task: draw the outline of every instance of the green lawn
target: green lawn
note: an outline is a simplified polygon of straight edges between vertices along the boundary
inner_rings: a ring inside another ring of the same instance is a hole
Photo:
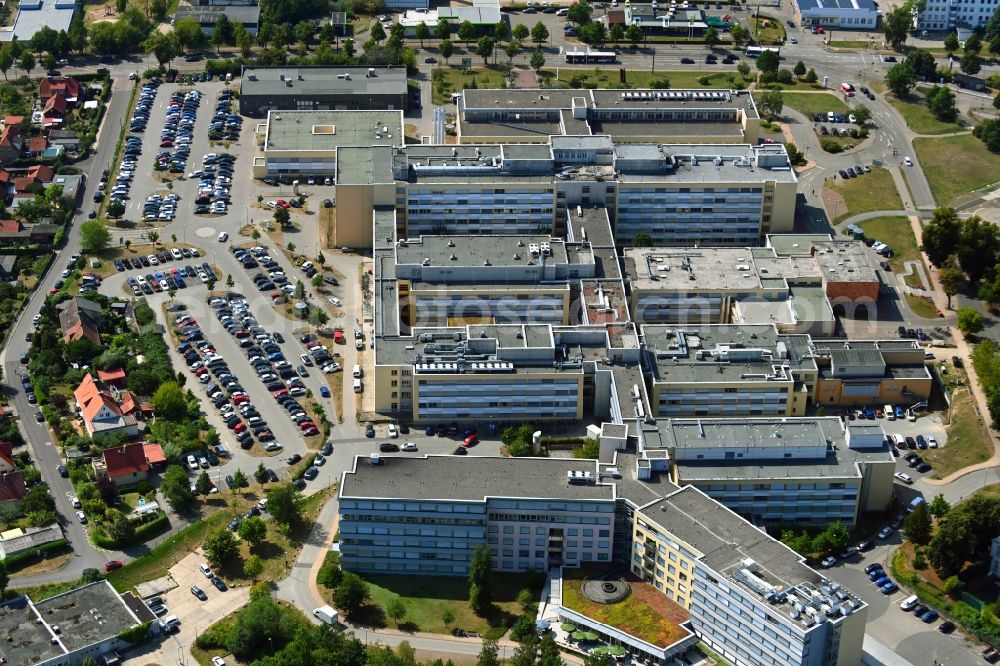
[[[961,124],[942,122],[938,120],[931,114],[926,105],[923,97],[913,95],[905,99],[898,98],[894,95],[889,95],[885,98],[900,112],[910,129],[920,134],[941,134],[966,130]]]
[[[515,599],[522,589],[530,589],[535,596],[539,596],[545,580],[544,574],[493,574],[494,596],[493,612],[484,618],[475,614],[468,604],[468,580],[463,577],[431,577],[396,575],[363,575],[369,586],[373,603],[360,613],[359,623],[371,626],[385,626],[393,624],[384,614],[383,609],[394,598],[401,598],[408,612],[399,626],[408,631],[422,631],[436,633],[450,633],[452,629],[459,628],[468,631],[499,636],[505,632],[522,612]],[[454,613],[455,620],[447,627],[441,619],[445,609]]]
[[[948,428],[948,438],[945,447],[937,449],[927,449],[921,456],[933,466],[932,478],[943,478],[957,470],[989,459],[992,452],[987,442],[985,428],[974,408],[972,399],[966,389],[960,389],[955,397],[952,412],[952,421]]]
[[[1000,180],[1000,155],[987,150],[981,141],[969,134],[951,137],[937,138],[918,138],[914,140],[915,149],[938,206],[955,206],[957,198],[979,188]]]
[[[920,253],[908,218],[900,216],[894,217],[882,217],[860,223],[859,225],[864,231],[866,237],[881,241],[889,244],[893,252],[893,257],[888,260],[893,272],[897,274],[904,270],[903,265],[905,261],[923,261]],[[901,206],[897,197],[895,205]]]
[[[935,304],[930,299],[922,297],[907,294],[905,297],[910,309],[917,315],[926,318],[933,319],[940,316],[939,312]]]
[[[815,113],[839,112],[845,114],[849,113],[849,107],[840,99],[831,93],[819,93],[787,92],[783,94],[784,106],[792,108],[804,114],[809,115]]]
[[[886,169],[876,167],[869,173],[852,179],[835,181],[831,188],[843,197],[847,206],[847,211],[835,219],[834,224],[855,214],[881,210],[901,210],[903,205],[891,175]]]
[[[830,46],[838,48],[856,49],[860,48],[863,49],[868,47],[872,42],[865,40],[831,40]]]
[[[434,104],[440,105],[449,103],[451,94],[470,87],[485,88],[505,88],[506,84],[503,71],[498,68],[492,68],[476,67],[465,73],[458,67],[443,66],[435,68],[433,76],[439,78],[434,78],[432,97]]]
[[[783,22],[779,19],[766,16],[760,14],[759,18],[752,19],[752,28],[755,32],[755,37],[758,43],[764,45],[775,44],[779,45],[785,43],[785,28]]]

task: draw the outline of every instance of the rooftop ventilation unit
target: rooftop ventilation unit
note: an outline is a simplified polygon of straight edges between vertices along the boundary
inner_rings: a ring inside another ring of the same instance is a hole
[[[571,470],[567,472],[567,480],[570,485],[591,485],[595,483],[596,479],[590,471],[575,471]]]

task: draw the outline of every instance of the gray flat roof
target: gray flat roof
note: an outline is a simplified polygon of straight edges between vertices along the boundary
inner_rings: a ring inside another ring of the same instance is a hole
[[[33,9],[19,8],[17,14],[13,28],[0,29],[0,41],[12,41],[16,38],[19,42],[27,42],[43,27],[49,27],[56,31],[67,30],[75,13],[78,9],[76,4],[69,5],[66,0],[40,0],[40,9]]]
[[[662,149],[674,158],[674,168],[669,174],[632,171],[626,166],[619,164],[621,171],[620,181],[641,183],[665,180],[682,183],[761,183],[769,180],[794,183],[798,180],[790,166],[782,146],[766,145],[757,147],[746,144],[663,144]],[[619,143],[614,146],[616,159],[633,160],[656,159],[649,149],[652,144]],[[766,154],[768,159],[760,160]]]
[[[548,458],[509,458],[505,457],[424,455],[420,457],[406,456],[381,456],[379,466],[370,465],[367,456],[356,456],[353,469],[344,473],[340,494],[342,498],[404,499],[481,502],[491,497],[535,498],[561,500],[595,500],[610,501],[614,499],[614,488],[610,485],[569,484],[566,472],[589,472],[597,479],[597,461]]]
[[[766,289],[787,289],[786,279],[819,276],[816,262],[810,257],[789,257],[761,256],[760,248],[643,248],[631,247],[624,250],[626,273],[634,289],[650,291],[709,292],[744,292]]]
[[[245,68],[240,85],[241,96],[287,96],[292,97],[342,95],[398,95],[407,93],[406,69],[402,67],[375,67],[376,77],[367,77],[369,67],[302,67],[286,66],[288,67]],[[337,77],[349,73],[350,79]],[[286,85],[288,80],[292,82],[291,86]]]
[[[795,0],[801,11],[820,11],[825,9],[842,10],[860,10],[868,12],[875,12],[877,9],[873,0]]]
[[[574,103],[593,109],[638,110],[679,108],[687,110],[728,108],[741,109],[753,117],[758,116],[751,95],[725,89],[709,89],[705,90],[683,89],[660,90],[644,89],[467,89],[463,91],[463,106],[467,109],[472,109],[553,110],[571,109]]]
[[[35,664],[65,654],[60,644],[52,642],[53,635],[46,624],[38,622],[39,616],[27,597],[21,596],[8,601],[0,605],[0,656],[4,657],[7,664]]]
[[[691,486],[687,486],[644,508],[641,512],[702,553],[702,560],[715,571],[725,574],[738,567],[744,559],[751,559],[756,563],[759,574],[776,587],[786,587],[804,582],[818,585],[823,580],[816,572],[803,564],[800,556],[722,505]]]
[[[816,370],[816,364],[811,355],[810,339],[807,335],[778,333],[775,326],[766,324],[742,325],[642,325],[641,330],[647,345],[655,356],[654,381],[674,383],[703,382],[745,382],[792,381],[791,376],[783,377],[774,374],[774,368],[786,365],[792,370]],[[787,357],[781,358],[781,347]],[[703,358],[698,358],[699,352],[704,352]]]
[[[838,240],[836,241],[819,241],[812,244],[815,251],[813,256],[826,282],[880,282],[877,272],[879,266],[874,257],[874,253],[860,240]]]
[[[404,143],[402,110],[389,111],[343,110],[301,111],[291,110],[273,111],[268,112],[264,151],[331,151],[343,146],[400,145]]]
[[[344,146],[338,148],[337,157],[337,175],[336,184],[343,185],[390,184],[394,182],[392,167],[392,147],[384,144],[379,146]]]
[[[547,235],[515,236],[493,235],[485,238],[481,236],[422,236],[418,239],[411,239],[398,243],[396,249],[397,264],[421,264],[428,258],[431,266],[452,266],[481,267],[488,259],[490,266],[526,266],[530,260],[538,263],[540,257],[529,252],[532,246],[547,245],[552,253],[544,259],[546,263],[567,264],[569,259],[564,241]]]
[[[60,629],[60,638],[67,650],[71,652],[115,636],[140,622],[109,583],[102,580],[35,603],[38,612],[49,626],[57,625]]]
[[[689,137],[712,136],[738,137],[743,135],[743,130],[741,126],[735,123],[719,122],[698,122],[654,121],[646,122],[599,120],[592,120],[590,126],[595,134],[604,134],[620,137],[662,137],[665,141],[672,137]]]
[[[183,18],[192,18],[202,24],[213,24],[217,22],[219,16],[225,14],[230,21],[246,24],[258,23],[261,10],[259,5],[248,6],[238,5],[215,5],[211,6],[178,6],[175,15],[177,21]]]
[[[832,240],[832,237],[828,234],[771,234],[766,237],[766,245],[773,248],[777,255],[808,255],[813,243]]]

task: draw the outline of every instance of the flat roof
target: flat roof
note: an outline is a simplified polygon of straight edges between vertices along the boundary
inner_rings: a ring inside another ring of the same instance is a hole
[[[832,236],[828,234],[771,234],[766,236],[766,246],[773,248],[777,255],[808,255],[813,243],[832,240]]]
[[[338,148],[336,185],[351,185],[390,184],[394,182],[392,166],[392,147],[387,145],[378,146],[343,146]]]
[[[268,96],[311,97],[357,95],[363,96],[382,95],[401,95],[407,93],[407,80],[405,67],[375,67],[375,77],[368,77],[369,68],[348,66],[332,67],[304,67],[286,66],[282,67],[249,67],[244,70],[240,85],[240,96]],[[346,73],[351,78],[342,78]],[[293,85],[287,86],[289,80]]]
[[[868,12],[876,12],[877,8],[873,0],[796,0],[796,3],[801,11],[843,10],[860,10]]]
[[[264,151],[332,151],[342,146],[400,145],[404,142],[403,129],[403,110],[310,110],[306,111],[288,110],[270,110],[267,117]]]
[[[877,272],[878,265],[874,258],[872,251],[860,240],[813,241],[814,252],[813,256],[826,282],[880,282]]]
[[[759,573],[774,587],[786,587],[805,582],[817,585],[823,580],[819,574],[803,563],[801,557],[779,541],[772,538],[724,506],[692,486],[686,486],[660,500],[642,508],[641,512],[701,553],[701,560],[717,572],[726,574],[741,566],[742,561],[749,559],[755,562]]]
[[[396,265],[417,265],[429,260],[429,266],[470,267],[483,267],[488,260],[490,266],[528,266],[530,261],[537,264],[541,261],[540,250],[543,244],[549,248],[550,254],[545,257],[545,263],[566,264],[570,262],[564,240],[545,235],[492,235],[485,238],[481,236],[424,236],[399,242],[396,247]],[[535,248],[539,250],[534,254],[530,251]]]
[[[783,147],[779,145],[754,146],[747,144],[662,144],[662,151],[672,158],[673,169],[668,173],[658,173],[631,169],[626,161],[633,160],[643,162],[657,158],[649,148],[661,148],[655,144],[616,143],[615,148],[616,165],[620,170],[619,182],[647,183],[667,180],[680,183],[760,183],[770,180],[785,183],[794,183],[798,180],[791,167]]]
[[[260,5],[213,5],[211,6],[178,6],[175,12],[176,21],[185,18],[192,18],[201,24],[212,24],[216,23],[220,15],[225,15],[230,21],[246,24],[254,24],[259,22],[261,10]]]
[[[629,110],[668,109],[674,108],[687,110],[729,108],[742,110],[752,117],[758,116],[752,96],[744,92],[725,89],[592,89],[480,89],[463,90],[463,108],[471,110],[505,108],[515,110],[558,110],[571,109],[574,105],[585,106],[589,109]]]
[[[368,456],[355,456],[353,469],[344,473],[339,498],[407,499],[476,502],[482,502],[492,497],[536,498],[540,499],[614,501],[613,485],[589,484],[572,484],[567,481],[567,472],[588,472],[597,479],[597,461],[550,458],[515,458],[484,456],[425,455],[421,456],[380,456],[380,465],[370,465]],[[432,479],[447,479],[447,483],[427,483]]]
[[[54,636],[47,624],[38,621],[40,617],[28,598],[22,596],[10,600],[0,605],[0,654],[8,664],[34,664],[66,654],[60,643],[52,643]]]
[[[797,321],[832,321],[835,317],[832,307],[823,287],[819,285],[796,285],[791,288],[791,305]]]
[[[71,4],[66,0],[39,0],[37,9],[26,8],[24,4],[18,8],[17,15],[13,27],[0,29],[0,41],[12,41],[16,39],[21,42],[27,42],[43,27],[49,27],[56,31],[67,30],[75,13],[78,9],[76,3]]]
[[[766,289],[787,289],[786,279],[818,276],[817,263],[810,257],[787,257],[763,256],[755,251],[762,248],[647,248],[631,247],[624,250],[626,273],[633,288],[647,291],[714,292],[742,292]]]
[[[780,334],[774,325],[763,324],[745,325],[720,324],[716,325],[647,325],[641,327],[642,335],[655,358],[654,381],[673,383],[708,382],[730,382],[749,383],[779,381],[793,382],[792,376],[781,371],[782,367],[787,366],[792,370],[816,370],[809,336],[802,334]]]
[[[59,626],[59,639],[68,653],[118,635],[123,631],[140,623],[138,619],[125,602],[107,581],[102,580],[69,591],[34,604],[39,615],[49,627]]]

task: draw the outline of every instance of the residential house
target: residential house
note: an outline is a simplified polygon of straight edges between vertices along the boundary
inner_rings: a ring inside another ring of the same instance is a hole
[[[21,201],[34,199],[35,195],[45,189],[55,176],[55,170],[49,165],[33,165],[20,175],[14,174],[12,193],[9,187],[8,191],[12,196],[12,205],[17,206]]]
[[[123,414],[135,416],[137,418],[144,418],[153,415],[153,407],[148,403],[139,401],[138,397],[132,391],[122,391],[120,398],[120,404]]]
[[[13,457],[13,444],[10,442],[0,442],[0,473],[4,473],[14,471],[17,469],[17,465]]]
[[[75,104],[79,99],[81,90],[79,82],[71,77],[47,77],[42,79],[39,84],[39,99],[44,103],[57,95],[61,95],[65,101],[71,104]]]
[[[101,459],[95,461],[94,466],[98,478],[107,478],[117,487],[133,484],[146,479],[151,465],[146,456],[143,443],[135,443],[107,449],[103,453]]]
[[[67,130],[55,129],[54,128],[49,130],[47,134],[48,142],[51,147],[56,147],[61,146],[63,150],[74,152],[78,150],[79,146],[79,138],[75,132]]]
[[[106,384],[119,388],[123,388],[126,376],[125,370],[120,368],[106,371],[100,370],[97,371],[98,379]]]
[[[0,504],[13,505],[20,503],[27,493],[27,489],[22,471],[18,470],[16,471],[0,473]]]
[[[100,344],[99,326],[102,318],[100,305],[85,298],[76,297],[66,302],[60,313],[60,324],[64,334],[64,343],[85,338],[91,340],[96,346]]]
[[[48,139],[43,135],[30,137],[25,144],[25,156],[31,158],[37,158],[42,157],[48,147]]]
[[[138,431],[136,420],[134,416],[124,413],[121,407],[106,385],[94,379],[93,375],[87,374],[74,392],[74,396],[88,434],[92,436],[98,433],[124,432],[127,436],[135,436]]]
[[[48,127],[61,124],[70,105],[65,96],[61,93],[57,93],[47,100],[42,110],[42,122],[43,126]]]
[[[61,528],[56,522],[45,527],[29,528],[16,528],[0,533],[0,558],[7,558],[22,552],[36,549],[44,545],[64,538]]]
[[[21,157],[23,146],[23,133],[21,124],[7,125],[0,133],[0,162],[13,162]]]

